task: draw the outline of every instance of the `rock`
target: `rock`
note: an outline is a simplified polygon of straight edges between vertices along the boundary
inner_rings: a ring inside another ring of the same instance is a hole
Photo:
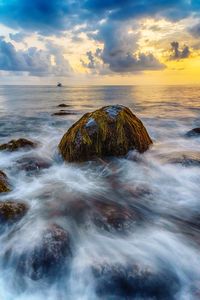
[[[163,163],[172,164],[180,164],[184,166],[196,166],[200,165],[200,152],[184,151],[182,152],[174,152],[164,155],[160,155],[159,157]]]
[[[129,150],[136,150],[141,153],[147,150],[152,143],[152,141],[147,132],[142,122],[127,108],[121,105],[116,105],[112,106],[106,106],[91,113],[87,113],[68,130],[63,136],[59,145],[59,150],[64,160],[71,162],[78,162],[90,160],[98,157],[115,156],[123,156],[127,154]]]
[[[19,170],[23,170],[27,172],[35,172],[40,171],[40,170],[49,168],[51,166],[51,162],[40,157],[34,156],[27,156],[22,158],[18,160],[17,161],[17,167]]]
[[[66,258],[70,259],[72,255],[71,250],[70,240],[68,232],[61,227],[55,224],[54,224],[44,231],[44,232],[40,242],[37,246],[30,250],[22,254],[18,261],[19,261],[17,268],[18,272],[27,275],[34,280],[38,280],[44,277],[51,277],[55,278],[63,269],[65,265]]]
[[[189,137],[195,137],[200,136],[200,128],[195,128],[191,130],[186,133],[186,136]]]
[[[7,192],[11,191],[10,190],[10,189],[7,176],[6,175],[3,171],[0,171],[0,193]]]
[[[72,105],[68,105],[63,103],[61,104],[60,104],[56,107],[70,107]]]
[[[95,289],[97,296],[103,299],[113,299],[117,300],[124,299],[152,299],[173,300],[177,299],[176,294],[181,286],[178,278],[176,274],[169,270],[162,268],[161,270],[155,271],[148,268],[142,268],[136,265],[131,266],[113,265],[105,265],[103,266],[97,266],[92,269],[93,274],[95,278]]]
[[[0,202],[0,223],[11,223],[19,220],[26,214],[28,210],[28,206],[25,203],[12,201],[8,201],[4,202]]]
[[[125,230],[130,229],[132,225],[141,220],[139,213],[130,208],[124,206],[115,202],[111,202],[95,201],[94,204],[94,209],[92,213],[92,218],[96,226],[104,229],[107,230],[115,229],[115,230],[124,232]]]
[[[0,150],[15,151],[19,150],[20,149],[31,149],[36,147],[37,145],[37,144],[33,142],[26,139],[21,138],[17,140],[12,140],[7,143],[3,144],[0,145]]]
[[[74,115],[77,113],[70,111],[64,111],[62,110],[58,112],[52,114],[52,116],[59,116],[70,115]]]
[[[95,200],[90,199],[89,201],[85,201],[80,199],[78,200],[72,201],[68,203],[66,208],[62,206],[62,212],[75,221],[79,224],[87,224],[92,222],[96,226],[101,229],[109,231],[114,230],[124,232],[129,229],[135,224],[142,220],[141,216],[138,211],[132,209],[132,208],[124,206],[115,202],[106,200],[105,201]]]

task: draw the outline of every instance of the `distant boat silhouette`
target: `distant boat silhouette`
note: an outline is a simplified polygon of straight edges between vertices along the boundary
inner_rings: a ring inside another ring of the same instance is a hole
[[[62,87],[62,83],[58,82],[57,85],[57,87]]]

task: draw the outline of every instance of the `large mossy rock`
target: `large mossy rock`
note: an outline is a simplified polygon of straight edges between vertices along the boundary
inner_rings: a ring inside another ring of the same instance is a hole
[[[65,161],[76,162],[86,161],[97,157],[116,156],[123,156],[127,154],[129,150],[136,150],[141,153],[146,151],[152,143],[152,141],[147,132],[142,122],[132,113],[130,109],[121,105],[116,105],[112,106],[106,106],[91,113],[87,113],[66,132],[60,142],[59,147],[60,152]]]

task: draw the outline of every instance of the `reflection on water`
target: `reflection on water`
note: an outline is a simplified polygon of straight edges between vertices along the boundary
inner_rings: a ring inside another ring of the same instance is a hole
[[[130,299],[200,299],[200,270],[199,237],[200,204],[199,200],[200,188],[200,168],[198,163],[190,165],[165,163],[165,159],[183,151],[200,152],[200,138],[189,139],[185,137],[185,133],[192,128],[200,126],[200,88],[175,86],[170,87],[111,87],[107,86],[97,87],[64,87],[59,89],[54,87],[13,87],[0,87],[0,142],[2,143],[13,138],[24,137],[41,142],[39,148],[26,152],[0,153],[0,168],[7,173],[13,188],[11,193],[0,197],[2,201],[11,199],[28,203],[30,211],[20,222],[4,230],[0,236],[0,299],[5,300],[38,300],[42,299],[55,300],[91,300],[100,299],[107,300]],[[153,148],[142,156],[131,152],[127,159],[115,159],[105,164],[90,162],[81,165],[65,164],[57,157],[57,146],[64,132],[84,113],[102,106],[116,103],[127,105],[143,121],[154,141]],[[22,254],[38,244],[42,233],[51,224],[57,224],[69,232],[70,237],[71,259],[64,264],[64,270],[50,282],[44,278],[33,280],[27,275],[21,275],[16,269]],[[36,156],[49,161],[50,167],[36,172],[27,172],[19,168],[19,161],[28,156],[32,157]],[[77,113],[65,116],[51,116],[58,111],[60,102],[71,106],[65,109]],[[8,256],[5,265],[5,254],[12,249],[12,255]]]

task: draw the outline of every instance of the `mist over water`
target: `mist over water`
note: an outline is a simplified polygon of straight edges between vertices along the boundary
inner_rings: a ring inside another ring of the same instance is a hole
[[[200,138],[186,138],[185,133],[195,127],[200,127],[200,88],[191,86],[135,87],[106,86],[96,87],[67,87],[59,88],[47,86],[30,87],[0,86],[0,143],[22,137],[39,142],[39,147],[33,150],[13,152],[0,152],[0,170],[5,171],[12,185],[12,192],[0,196],[1,201],[9,200],[26,202],[30,208],[28,212],[17,224],[4,228],[0,234],[0,300],[79,300],[160,299],[195,300],[200,298],[200,200],[200,163],[192,164],[169,163],[171,158],[178,157],[182,152],[193,153],[200,153]],[[61,138],[68,128],[85,113],[109,104],[121,104],[129,107],[143,122],[154,142],[153,147],[143,155],[131,151],[126,158],[112,159],[104,163],[95,161],[79,164],[68,164],[63,162],[58,154],[57,146]],[[56,272],[50,282],[45,277],[35,281],[27,275],[20,274],[16,269],[21,254],[39,244],[42,232],[52,224],[57,224],[69,232],[72,257],[64,264],[62,272]],[[113,227],[89,213],[84,214],[85,205],[103,210],[99,202],[117,207],[128,216],[122,227]],[[38,157],[48,162],[49,167],[36,172],[27,172],[20,168],[20,161],[27,157]],[[130,293],[130,287],[119,287],[121,273],[136,286],[134,296]],[[70,106],[63,110],[74,112],[65,116],[53,116],[60,108],[56,107],[62,102]],[[5,255],[11,248],[13,253],[5,260]],[[133,274],[133,269],[137,271],[136,279]]]

